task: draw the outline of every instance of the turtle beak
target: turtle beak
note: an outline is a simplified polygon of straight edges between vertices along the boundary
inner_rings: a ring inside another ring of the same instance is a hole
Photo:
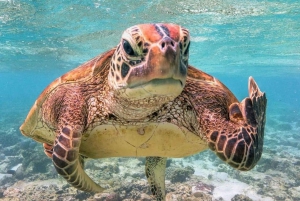
[[[162,58],[160,66],[166,70],[164,72],[168,75],[162,75],[167,77],[165,78],[172,78],[176,80],[180,80],[182,85],[184,86],[185,84],[187,73],[187,67],[183,65],[182,64],[180,56],[180,52],[179,43],[174,41],[169,37],[165,37],[160,41],[159,45],[161,52],[163,56],[163,60]]]

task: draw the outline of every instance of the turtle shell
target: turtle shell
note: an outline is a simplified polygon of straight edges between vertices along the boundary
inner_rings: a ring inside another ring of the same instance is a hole
[[[39,142],[52,144],[55,138],[55,134],[53,130],[46,125],[42,120],[42,114],[41,110],[42,106],[45,101],[49,96],[53,90],[62,85],[69,83],[75,83],[86,82],[93,77],[98,74],[102,71],[108,71],[108,68],[103,68],[103,66],[108,66],[105,64],[109,63],[112,56],[115,51],[115,48],[102,54],[96,57],[74,69],[68,72],[55,80],[49,85],[47,86],[37,99],[28,114],[24,122],[20,128],[22,134],[26,136],[30,137]]]

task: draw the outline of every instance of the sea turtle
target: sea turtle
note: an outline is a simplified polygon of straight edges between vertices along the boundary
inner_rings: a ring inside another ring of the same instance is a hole
[[[157,200],[165,200],[165,171],[167,157],[183,157],[198,153],[209,147],[219,157],[234,168],[246,171],[254,167],[262,155],[266,109],[266,96],[259,89],[253,78],[249,77],[249,96],[241,102],[217,79],[193,67],[188,65],[190,38],[188,30],[178,25],[157,23],[155,24],[143,24],[130,27],[123,33],[120,43],[114,48],[102,54],[58,78],[45,89],[34,104],[20,130],[24,135],[44,144],[45,153],[52,159],[57,172],[61,175],[74,187],[81,190],[91,192],[102,192],[104,189],[95,183],[83,170],[84,158],[125,157],[146,157],[145,171],[151,191]]]

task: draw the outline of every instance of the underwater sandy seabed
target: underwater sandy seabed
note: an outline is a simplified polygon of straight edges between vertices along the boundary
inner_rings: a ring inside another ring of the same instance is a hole
[[[300,200],[300,140],[296,137],[300,130],[300,121],[290,116],[290,119],[282,113],[268,114],[265,135],[265,144],[262,158],[254,169],[248,172],[240,172],[230,167],[215,156],[212,152],[208,150],[193,156],[181,159],[169,159],[167,164],[166,179],[167,200],[172,201],[180,200],[191,201],[252,201],[295,201]],[[96,194],[79,191],[72,187],[61,177],[56,172],[51,161],[43,152],[42,145],[28,139],[23,138],[17,129],[21,122],[16,126],[11,119],[0,119],[0,124],[5,125],[0,132],[0,142],[4,143],[0,147],[0,200],[54,200],[69,201],[73,200],[106,201],[128,200],[150,201],[154,200],[150,192],[144,172],[144,158],[112,158],[86,161],[85,171],[98,183],[105,188],[105,192]],[[15,144],[16,138],[22,141]]]

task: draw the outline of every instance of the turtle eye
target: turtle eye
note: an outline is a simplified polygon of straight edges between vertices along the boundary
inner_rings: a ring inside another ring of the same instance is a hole
[[[130,56],[135,56],[135,53],[129,42],[127,40],[123,39],[123,48],[126,53]]]
[[[184,52],[184,54],[185,56],[189,54],[189,52],[190,42],[189,42]]]

